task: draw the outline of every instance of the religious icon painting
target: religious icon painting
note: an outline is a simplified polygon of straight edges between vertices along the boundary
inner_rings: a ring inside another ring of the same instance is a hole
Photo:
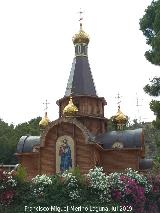
[[[72,168],[74,168],[74,141],[70,136],[64,135],[65,136],[61,136],[57,139],[56,146],[56,173],[63,173],[63,172]]]

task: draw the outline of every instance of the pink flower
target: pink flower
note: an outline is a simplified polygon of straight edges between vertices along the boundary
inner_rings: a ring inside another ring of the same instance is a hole
[[[121,192],[117,190],[113,190],[112,193],[112,198],[117,201],[119,201],[120,200],[122,196]]]

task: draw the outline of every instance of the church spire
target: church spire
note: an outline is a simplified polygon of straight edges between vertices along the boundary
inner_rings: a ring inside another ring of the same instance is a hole
[[[84,18],[80,17],[79,22],[80,20],[80,28],[79,32],[74,35],[72,39],[75,47],[75,56],[73,60],[72,66],[65,94],[65,96],[71,96],[71,95],[75,96],[79,95],[90,96],[97,96],[95,87],[90,67],[88,60],[88,51],[89,37],[87,33],[83,30],[81,20]],[[82,13],[81,11],[80,14]]]

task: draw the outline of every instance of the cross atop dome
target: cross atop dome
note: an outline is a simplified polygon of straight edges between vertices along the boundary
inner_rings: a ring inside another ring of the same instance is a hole
[[[114,97],[118,100],[117,101],[118,108],[120,108],[121,99],[122,95],[121,97],[119,91],[116,97]]]
[[[48,103],[47,98],[44,104],[43,102],[44,106],[45,104],[45,109],[43,110],[47,111],[48,109],[48,105],[51,103]]]
[[[87,33],[83,30],[82,25],[83,16],[82,15],[83,13],[81,9],[80,10],[79,12],[78,12],[80,16],[79,20],[80,24],[80,28],[79,32],[74,35],[72,39],[75,46],[75,48],[78,44],[80,46],[81,44],[81,48],[78,48],[78,50],[82,49],[85,51],[78,51],[79,52],[84,55],[87,55],[87,46],[89,42],[89,37]],[[77,54],[77,51],[75,53]]]
[[[79,20],[80,24],[82,24],[83,16],[82,17],[83,11],[82,12],[81,7],[79,12],[78,12],[80,16]]]

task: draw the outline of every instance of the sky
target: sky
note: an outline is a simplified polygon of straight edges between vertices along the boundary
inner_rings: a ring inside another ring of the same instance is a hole
[[[1,81],[0,86],[0,118],[9,123],[17,124],[22,123],[36,117],[44,115],[44,103],[46,99],[49,101],[48,116],[51,121],[58,118],[58,108],[56,101],[64,96],[74,56],[74,46],[72,42],[73,35],[79,31],[79,12],[81,7],[83,12],[83,29],[89,34],[90,38],[88,53],[89,61],[97,92],[99,97],[105,97],[107,104],[105,108],[105,117],[109,118],[117,112],[117,101],[116,97],[119,91],[121,98],[121,110],[132,119],[136,118],[142,121],[151,121],[155,118],[149,107],[149,103],[152,98],[143,92],[143,87],[155,76],[159,76],[159,67],[151,64],[145,58],[143,53],[150,48],[146,44],[145,38],[139,28],[139,20],[143,15],[146,8],[151,2],[151,0],[93,0],[83,0],[79,1],[71,0],[26,0],[6,0],[0,2],[0,77]],[[137,108],[137,97],[139,106]]]

